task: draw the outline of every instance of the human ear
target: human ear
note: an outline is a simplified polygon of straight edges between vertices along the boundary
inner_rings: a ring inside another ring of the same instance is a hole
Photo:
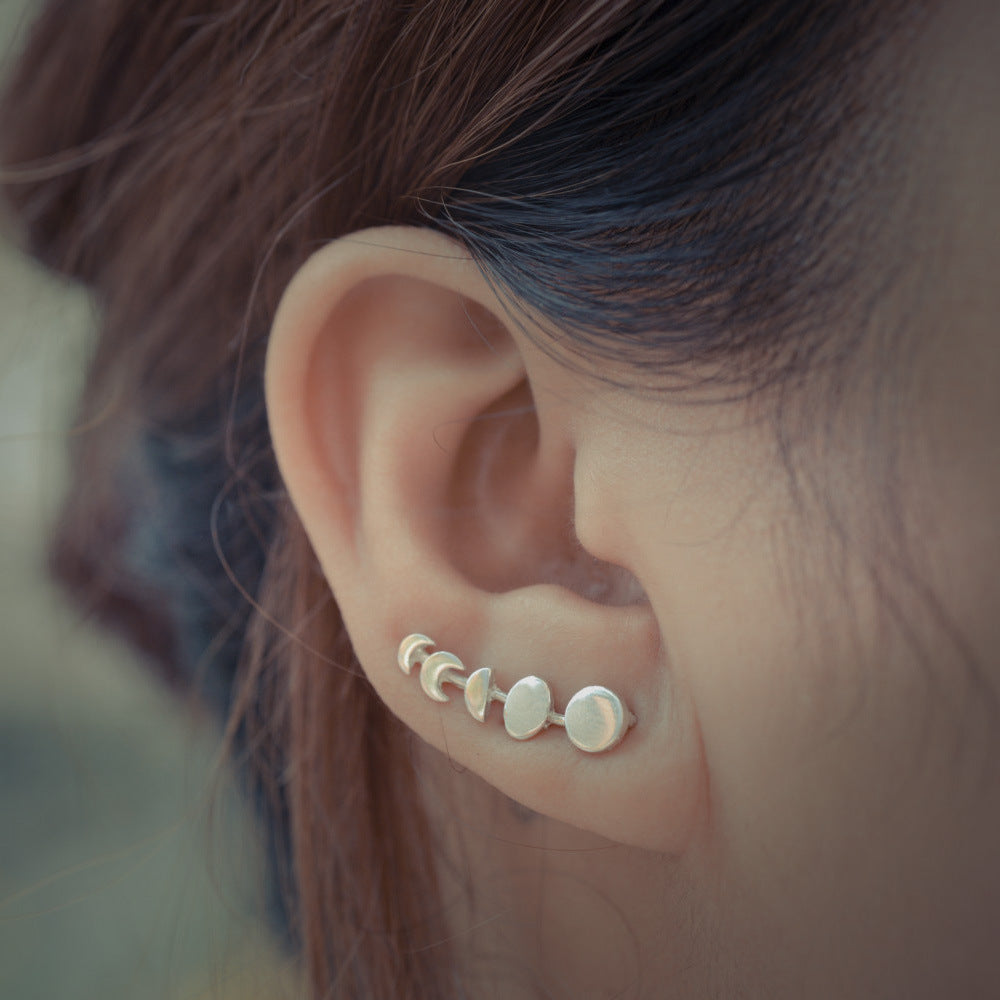
[[[386,228],[360,232],[331,243],[311,257],[289,286],[274,322],[266,365],[266,392],[272,438],[282,476],[340,610],[365,674],[391,710],[426,741],[533,811],[625,843],[678,851],[689,834],[702,786],[690,709],[677,681],[669,676],[656,617],[623,571],[592,558],[576,539],[574,485],[581,475],[570,394],[559,384],[559,366],[535,347],[462,247],[426,229]],[[525,741],[510,738],[496,704],[483,723],[472,717],[455,687],[448,705],[431,700],[396,664],[399,642],[410,633],[424,633],[472,669],[489,665],[502,692],[531,674],[543,679],[552,690],[554,711],[561,712],[574,693],[593,684],[610,688],[636,719],[617,745],[603,753],[581,752],[557,725]]]

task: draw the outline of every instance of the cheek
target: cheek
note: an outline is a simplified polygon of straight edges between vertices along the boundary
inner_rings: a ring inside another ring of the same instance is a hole
[[[806,867],[818,843],[852,839],[844,820],[877,805],[898,782],[907,749],[917,743],[926,695],[906,654],[888,639],[892,629],[882,620],[865,574],[831,558],[829,538],[817,522],[816,539],[808,539],[790,497],[786,473],[766,428],[706,435],[677,449],[651,437],[642,452],[646,473],[623,478],[622,508],[630,510],[630,565],[645,588],[658,621],[671,670],[690,693],[701,734],[710,782],[712,828],[708,835],[730,855],[726,863],[757,870],[779,845],[784,864]]]
[[[698,471],[660,516],[651,502],[636,525],[645,543],[638,572],[656,613],[672,670],[691,692],[702,737],[713,797],[713,814],[717,821],[731,810],[751,807],[769,793],[768,785],[783,782],[782,766],[790,741],[801,741],[805,732],[804,715],[819,698],[820,674],[802,663],[803,642],[801,617],[775,559],[775,548],[780,545],[781,522],[789,513],[778,509],[773,498],[704,456]]]
[[[822,631],[832,612],[830,594],[821,588],[809,599],[803,589],[817,590],[818,574],[808,565],[796,563],[793,549],[797,520],[786,484],[787,476],[764,429],[746,429],[706,434],[681,442],[651,439],[642,451],[643,474],[623,478],[622,507],[630,511],[629,565],[640,579],[653,606],[672,668],[689,684],[695,698],[708,753],[717,755],[720,763],[733,752],[747,764],[746,754],[767,754],[768,743],[782,744],[808,730],[817,701],[831,697],[829,672],[821,668],[808,648],[811,631]]]
[[[798,952],[831,985],[846,976],[843,955],[874,963],[858,975],[902,975],[914,955],[914,943],[972,936],[994,903],[995,839],[1000,819],[1000,797],[972,784],[961,722],[949,709],[964,675],[946,638],[925,628],[920,656],[876,594],[860,559],[841,556],[832,548],[830,525],[822,516],[804,520],[791,500],[785,471],[764,428],[700,436],[696,445],[655,434],[630,437],[631,470],[618,468],[619,500],[628,528],[622,556],[647,591],[660,630],[669,668],[689,693],[701,738],[708,780],[707,822],[688,860],[694,881],[714,899],[719,921],[756,961],[781,963],[781,956]],[[899,940],[887,941],[886,928],[899,928]]]

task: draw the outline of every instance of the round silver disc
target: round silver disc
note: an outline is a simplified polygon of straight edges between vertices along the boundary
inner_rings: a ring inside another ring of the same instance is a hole
[[[548,723],[548,717],[552,707],[551,691],[545,681],[535,676],[528,676],[516,682],[508,692],[504,706],[504,724],[509,735],[518,740],[526,740],[540,732]]]
[[[614,692],[602,686],[584,687],[570,699],[564,714],[567,736],[576,747],[587,752],[596,753],[609,749],[619,742],[628,728],[629,717],[621,700]]]

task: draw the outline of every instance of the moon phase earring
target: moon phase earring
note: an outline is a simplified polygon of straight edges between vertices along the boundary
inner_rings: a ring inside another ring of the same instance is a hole
[[[564,727],[571,743],[585,752],[598,753],[615,747],[637,721],[618,696],[608,688],[597,685],[585,686],[571,698],[563,714],[554,712],[551,692],[547,683],[539,677],[529,676],[520,679],[506,693],[494,684],[492,668],[482,667],[467,675],[463,662],[451,652],[429,651],[437,645],[429,637],[416,633],[405,637],[398,648],[397,661],[402,672],[408,675],[418,666],[420,686],[428,697],[437,702],[449,702],[449,697],[443,690],[444,684],[451,684],[464,691],[465,704],[470,714],[479,722],[485,722],[492,701],[502,702],[504,725],[509,735],[518,740],[527,740],[552,725]]]

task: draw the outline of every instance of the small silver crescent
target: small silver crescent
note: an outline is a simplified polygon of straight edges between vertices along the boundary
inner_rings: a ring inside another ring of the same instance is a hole
[[[449,698],[442,690],[442,684],[449,683],[459,687],[464,687],[465,669],[461,661],[452,653],[442,651],[429,655],[421,667],[420,674],[420,685],[427,696],[438,702],[448,702]]]
[[[402,640],[397,653],[397,661],[400,668],[405,674],[409,675],[426,649],[434,645],[433,640],[423,634],[415,633],[408,636]]]

